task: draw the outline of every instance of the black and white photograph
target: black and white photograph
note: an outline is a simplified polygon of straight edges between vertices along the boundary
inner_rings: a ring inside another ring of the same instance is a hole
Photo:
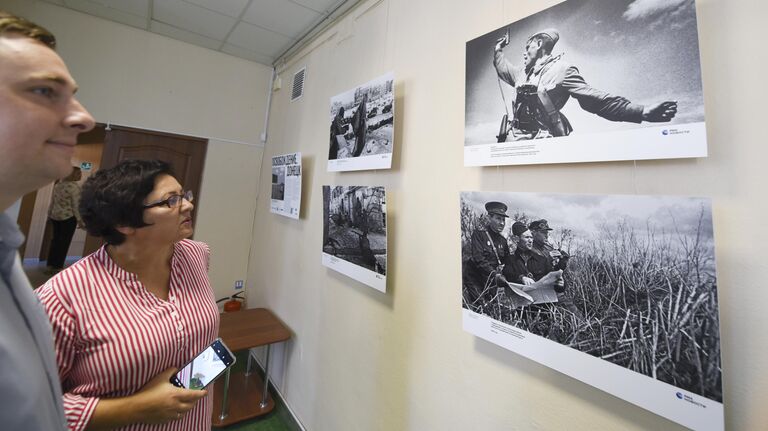
[[[460,200],[462,275],[462,300],[464,330],[691,428],[696,429],[723,430],[723,418],[718,295],[711,204],[707,198],[633,195],[576,195],[497,192],[461,192]]]
[[[382,292],[386,292],[387,248],[386,194],[384,187],[356,186],[323,186],[323,246],[322,259],[323,265],[342,273]]]
[[[328,171],[346,171],[376,169],[390,169],[394,143],[394,111],[395,107],[394,88],[394,73],[390,72],[353,89],[330,98],[330,139],[328,161]]]
[[[296,153],[287,154],[272,157],[272,183],[270,208],[270,212],[298,220],[300,212],[302,172],[301,153]]]
[[[277,201],[283,201],[285,193],[285,166],[272,166],[272,184],[271,199]]]
[[[466,166],[477,166],[702,157],[707,155],[704,107],[695,0],[568,0],[466,42],[465,128],[464,154]]]

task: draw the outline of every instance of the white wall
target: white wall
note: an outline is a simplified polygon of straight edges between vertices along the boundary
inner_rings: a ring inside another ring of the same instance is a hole
[[[233,294],[235,280],[246,280],[257,195],[259,191],[259,168],[264,147],[210,139],[200,194],[205,197],[205,201],[198,210],[195,238],[209,244],[211,251],[209,277],[218,298]]]
[[[266,66],[42,2],[26,0],[0,0],[0,7],[28,18],[46,27],[56,35],[58,42],[57,50],[64,59],[80,87],[78,97],[98,121],[201,137],[210,138],[200,195],[203,205],[199,210],[196,239],[209,242],[215,251],[211,269],[211,280],[219,297],[231,293],[234,281],[245,277],[253,218],[253,208],[261,160],[260,135],[263,131],[271,69]],[[230,199],[218,190],[239,191],[243,199]],[[256,145],[250,150],[228,140]],[[238,180],[233,186],[222,182],[223,178]],[[224,162],[236,156],[237,162]]]
[[[380,430],[611,430],[682,429],[669,421],[464,332],[461,328],[461,267],[457,197],[461,190],[494,190],[575,193],[696,195],[713,198],[720,298],[726,427],[735,430],[763,430],[768,422],[768,372],[767,312],[768,292],[764,287],[766,233],[763,224],[766,150],[761,137],[766,91],[761,83],[768,62],[760,44],[768,5],[753,1],[699,0],[698,7],[710,157],[700,159],[481,168],[463,168],[464,52],[466,41],[559,2],[510,0],[469,2],[370,0],[327,31],[282,72],[283,89],[274,94],[264,168],[272,155],[301,151],[304,157],[303,214],[299,222],[269,214],[268,199],[257,202],[257,218],[249,277],[249,305],[270,307],[294,332],[294,337],[274,360],[282,366],[275,382],[304,425],[311,431]],[[322,218],[321,185],[386,185],[389,235],[388,293],[382,294],[321,266]],[[334,174],[326,172],[329,97],[391,70],[396,73],[396,137],[393,170]],[[297,103],[288,102],[291,74],[307,65],[306,95]],[[262,195],[268,195],[270,169],[262,169]]]

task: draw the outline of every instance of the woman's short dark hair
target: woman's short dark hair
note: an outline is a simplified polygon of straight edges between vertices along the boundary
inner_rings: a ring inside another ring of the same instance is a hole
[[[79,210],[87,231],[90,235],[101,237],[110,245],[119,245],[125,241],[125,236],[115,228],[119,227],[132,227],[137,228],[147,226],[143,219],[144,205],[144,200],[154,189],[157,177],[164,174],[175,177],[168,163],[157,160],[125,160],[112,168],[100,170],[86,180],[82,188]]]

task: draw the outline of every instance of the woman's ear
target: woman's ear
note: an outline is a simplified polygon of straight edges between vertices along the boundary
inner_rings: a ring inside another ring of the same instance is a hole
[[[116,230],[127,237],[132,235],[136,232],[136,228],[132,227],[119,226],[114,228],[116,229]]]

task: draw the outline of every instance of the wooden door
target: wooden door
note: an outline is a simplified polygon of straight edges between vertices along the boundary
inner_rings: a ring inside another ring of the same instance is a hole
[[[25,235],[25,240],[19,249],[19,256],[23,259],[27,244],[26,238],[28,238],[33,215],[35,201],[37,197],[37,190],[36,190],[23,196],[20,206],[17,222],[21,231]]]
[[[195,208],[192,215],[193,219],[193,226],[196,221],[196,212],[200,201],[200,189],[208,139],[132,128],[120,126],[111,126],[111,130],[107,131],[100,169],[112,168],[121,161],[130,159],[147,160],[155,159],[164,161],[170,164],[179,181],[184,189],[193,191],[195,198]],[[98,249],[104,242],[100,239],[89,235],[85,242],[84,256]]]

